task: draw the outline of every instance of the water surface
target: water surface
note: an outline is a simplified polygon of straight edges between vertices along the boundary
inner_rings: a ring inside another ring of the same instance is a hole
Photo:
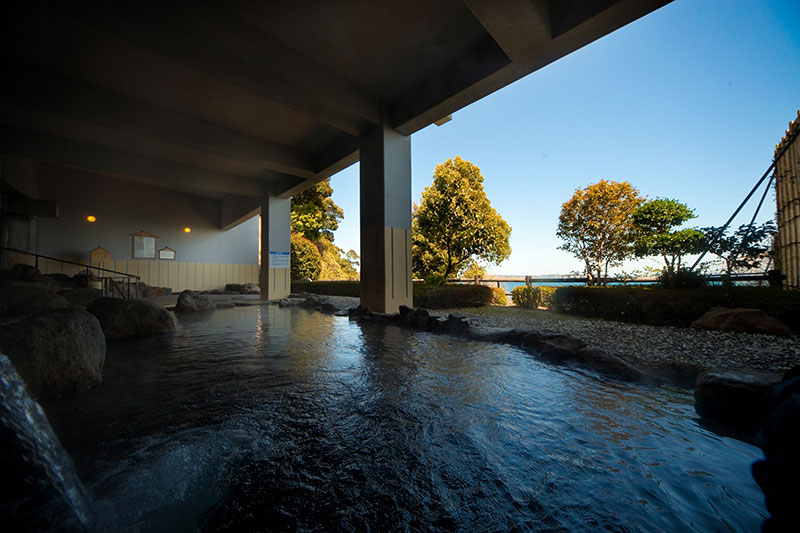
[[[229,309],[180,319],[176,334],[109,344],[103,383],[98,389],[44,406],[98,506],[99,530],[149,531],[240,530],[557,530],[608,529],[616,531],[756,530],[766,513],[762,495],[749,474],[749,464],[762,455],[756,447],[711,433],[697,424],[690,391],[668,387],[645,387],[609,379],[575,367],[554,366],[516,348],[382,326],[360,326],[345,319],[302,310],[270,306]]]

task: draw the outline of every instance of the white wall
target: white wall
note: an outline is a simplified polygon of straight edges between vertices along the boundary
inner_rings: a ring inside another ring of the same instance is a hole
[[[128,182],[79,170],[42,163],[39,170],[38,198],[58,201],[60,212],[59,219],[40,218],[38,222],[37,251],[41,254],[61,258],[88,258],[89,251],[99,246],[110,251],[112,260],[132,260],[131,239],[130,234],[141,230],[158,235],[157,249],[168,247],[177,251],[177,261],[184,262],[233,264],[257,264],[259,231],[257,216],[227,231],[219,230],[220,205],[219,201]],[[89,214],[97,217],[96,223],[88,223],[85,219]],[[184,233],[183,227],[191,227],[191,234]]]

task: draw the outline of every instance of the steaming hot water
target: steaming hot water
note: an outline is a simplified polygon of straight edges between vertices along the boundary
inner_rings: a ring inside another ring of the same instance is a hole
[[[94,500],[98,531],[144,531],[345,529],[350,530],[539,530],[543,529],[682,530],[756,530],[765,515],[763,496],[749,474],[749,463],[762,456],[760,450],[742,442],[715,435],[696,423],[690,391],[669,387],[648,387],[616,381],[576,367],[554,366],[516,348],[376,325],[364,326],[311,311],[264,306],[231,309],[179,319],[177,334],[109,344],[103,384],[98,389],[45,404],[45,410]]]

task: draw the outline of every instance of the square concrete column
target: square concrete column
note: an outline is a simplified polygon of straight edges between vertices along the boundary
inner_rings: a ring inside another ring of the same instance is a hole
[[[384,120],[384,124],[361,138],[360,149],[360,211],[361,251],[361,280],[360,291],[361,305],[374,311],[388,313],[397,312],[400,305],[412,306],[411,233],[411,171],[410,138],[394,130]]]
[[[290,218],[291,200],[270,195],[262,199],[261,212],[261,270],[259,278],[261,290],[261,299],[270,300],[282,299],[290,295]]]

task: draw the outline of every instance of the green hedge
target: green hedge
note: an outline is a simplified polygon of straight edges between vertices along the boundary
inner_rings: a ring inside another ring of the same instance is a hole
[[[477,285],[428,285],[423,283],[415,282],[413,286],[413,306],[432,309],[471,307],[478,307],[488,305],[505,305],[505,294],[502,289]],[[306,292],[324,295],[360,297],[360,281],[318,281],[312,282],[294,281],[290,284],[292,292]]]
[[[490,287],[493,292],[493,296],[492,300],[491,305],[506,306],[507,302],[506,294],[504,289],[500,287]]]
[[[537,287],[529,286],[518,286],[513,289],[511,294],[512,296],[512,302],[516,305],[521,307],[537,309],[539,304],[540,293]]]
[[[553,304],[553,299],[557,288],[550,286],[519,286],[512,289],[512,301],[515,305],[527,308],[536,309],[540,307],[547,309],[551,308]]]
[[[481,285],[428,285],[414,283],[413,303],[414,307],[421,307],[429,309],[439,309],[469,307],[480,307],[490,305],[501,305],[496,303],[499,294],[493,288]],[[503,293],[503,305],[505,305],[505,293]]]
[[[540,292],[539,306],[546,309],[553,309],[554,298],[558,287],[550,286],[539,286],[538,288]]]
[[[555,293],[553,310],[560,313],[586,317],[655,325],[688,326],[712,307],[757,308],[781,320],[796,332],[800,334],[800,293],[796,291],[786,291],[778,288],[758,287],[734,287],[729,295],[724,287],[708,287],[692,290],[673,290],[657,288],[631,287],[559,287]]]
[[[314,282],[298,281],[291,281],[291,292],[306,292],[316,294],[336,296],[341,296],[360,297],[360,281],[318,281]]]

